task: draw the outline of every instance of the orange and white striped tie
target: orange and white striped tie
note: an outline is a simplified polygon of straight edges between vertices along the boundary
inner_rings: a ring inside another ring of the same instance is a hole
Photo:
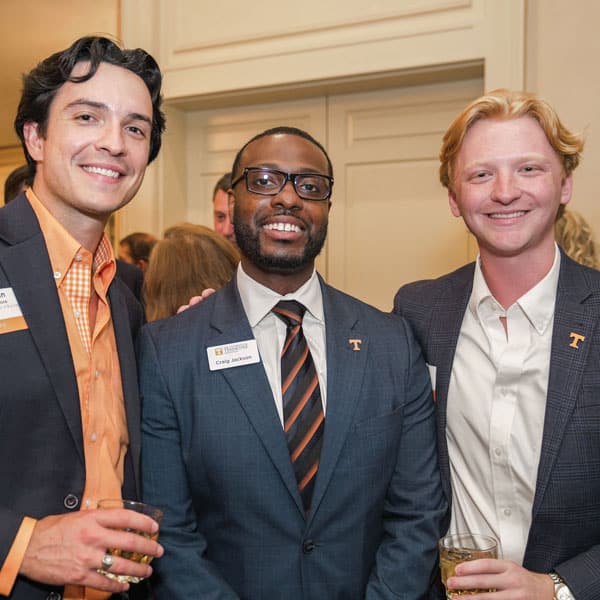
[[[324,432],[324,417],[320,389],[315,366],[302,329],[302,321],[306,308],[297,301],[280,301],[272,310],[287,326],[286,338],[281,357],[281,371],[284,423],[284,430],[291,459],[306,514],[309,512],[318,467]]]

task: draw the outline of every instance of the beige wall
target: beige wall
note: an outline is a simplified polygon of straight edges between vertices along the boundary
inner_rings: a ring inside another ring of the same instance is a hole
[[[3,188],[6,176],[16,167],[25,161],[16,135],[13,129],[13,123],[21,91],[21,76],[35,66],[41,59],[69,45],[77,38],[84,35],[102,34],[116,37],[119,33],[120,19],[120,0],[0,0],[0,37],[2,49],[0,53],[0,184]]]
[[[600,37],[597,32],[600,21],[600,4],[595,0],[527,0],[526,53],[526,87],[547,99],[557,110],[564,124],[571,129],[585,132],[587,139],[583,162],[575,173],[574,196],[570,207],[582,213],[591,224],[598,238],[600,235]]]

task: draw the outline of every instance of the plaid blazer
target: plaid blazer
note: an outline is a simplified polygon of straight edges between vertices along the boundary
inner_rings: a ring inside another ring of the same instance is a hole
[[[600,272],[580,265],[561,253],[561,263],[557,293],[542,447],[530,528],[523,566],[535,572],[556,571],[563,577],[577,600],[600,600]],[[453,360],[463,318],[472,289],[474,267],[472,263],[438,279],[411,283],[401,288],[395,297],[394,312],[403,316],[409,321],[423,349],[426,362],[436,368],[437,432],[441,471],[445,493],[451,504],[449,459],[445,433],[447,398]]]

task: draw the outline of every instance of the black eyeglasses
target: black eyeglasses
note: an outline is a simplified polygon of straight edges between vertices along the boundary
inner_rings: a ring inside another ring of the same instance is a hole
[[[245,178],[247,192],[268,196],[274,196],[280,193],[288,181],[292,182],[296,194],[303,200],[315,201],[323,201],[329,199],[332,193],[333,177],[325,175],[312,173],[289,173],[265,167],[246,167],[242,175],[231,183],[232,188]]]

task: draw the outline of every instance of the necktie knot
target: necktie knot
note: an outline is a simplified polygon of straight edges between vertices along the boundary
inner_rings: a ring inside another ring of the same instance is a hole
[[[275,305],[272,310],[288,327],[294,327],[302,324],[303,317],[306,311],[306,307],[299,302],[292,300],[282,300]]]

